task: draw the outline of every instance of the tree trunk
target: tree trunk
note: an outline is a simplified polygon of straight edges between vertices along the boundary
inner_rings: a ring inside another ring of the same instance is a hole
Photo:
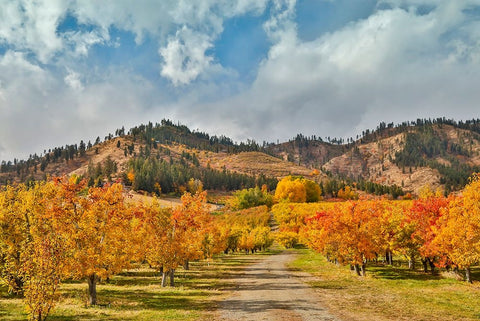
[[[415,256],[413,255],[412,254],[409,258],[408,265],[409,263],[409,269],[411,270],[415,270]]]
[[[435,269],[434,260],[432,260],[429,258],[428,257],[428,262],[430,266],[431,270],[431,274],[435,274]]]
[[[363,263],[361,266],[361,273],[364,278],[366,275],[366,263]]]
[[[88,287],[88,297],[89,305],[96,305],[97,303],[97,294],[96,287],[98,279],[99,279],[98,276],[97,277],[95,273],[87,277]]]
[[[427,273],[428,271],[427,260],[423,258],[421,260],[423,267],[424,273]]]
[[[10,279],[9,277],[9,281],[13,278],[14,286],[15,287],[10,288],[8,292],[9,294],[13,294],[18,296],[23,297],[24,293],[24,283],[22,278],[18,277],[14,277],[12,276]]]
[[[163,270],[162,274],[162,278],[161,287],[166,287],[167,280],[168,274],[169,276],[170,271],[167,271]]]
[[[466,280],[468,283],[472,283],[471,274],[470,267],[466,267],[465,270],[465,276]]]
[[[393,255],[392,251],[389,251],[389,265],[393,266]]]
[[[184,270],[189,270],[189,260],[186,260],[184,264]]]
[[[354,270],[358,276],[361,276],[360,269],[359,265],[357,264],[354,265]]]
[[[170,271],[170,286],[173,287],[174,287],[174,276],[175,270],[173,269],[171,270]]]

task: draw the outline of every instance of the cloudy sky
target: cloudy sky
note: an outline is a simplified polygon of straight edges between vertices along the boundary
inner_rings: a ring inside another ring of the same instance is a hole
[[[286,140],[298,134],[339,137],[353,137],[367,128],[374,128],[380,121],[393,122],[443,116],[459,119],[480,118],[480,0],[139,0],[0,0],[0,159],[24,158],[52,147],[103,137],[123,125],[127,128],[150,121],[155,122],[168,118],[212,134],[225,134],[238,141],[250,138],[260,141]]]

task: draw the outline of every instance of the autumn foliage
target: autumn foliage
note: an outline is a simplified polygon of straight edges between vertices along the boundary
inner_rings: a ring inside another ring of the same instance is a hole
[[[180,266],[187,269],[190,261],[209,259],[218,253],[244,250],[250,252],[267,248],[271,243],[268,208],[264,206],[215,216],[211,214],[206,202],[206,192],[201,192],[201,186],[195,185],[196,194],[184,193],[181,205],[175,208],[162,208],[156,198],[148,203],[126,202],[122,184],[108,184],[102,187],[88,187],[85,180],[72,176],[26,185],[7,186],[0,189],[0,281],[7,286],[10,292],[23,297],[30,320],[43,321],[55,306],[62,280],[71,279],[85,280],[88,285],[88,306],[97,304],[97,286],[100,281],[108,279],[130,266],[144,262],[163,273],[163,286],[169,281],[173,285],[175,270]]]
[[[275,197],[276,201],[286,201],[294,203],[312,202],[316,202],[320,200],[321,196],[321,190],[318,184],[310,180],[306,179],[302,177],[292,176],[287,176],[282,179],[277,185],[275,193]]]
[[[220,243],[225,253],[239,251],[251,252],[251,253],[268,248],[272,244],[273,240],[270,231],[269,220],[270,222],[270,214],[267,206],[259,206],[239,211],[227,212],[216,217],[216,223],[220,231],[221,235]]]
[[[436,269],[441,267],[456,271],[464,268],[466,280],[471,281],[470,266],[480,263],[480,179],[475,174],[463,191],[462,195],[445,197],[439,192],[435,193],[427,188],[423,190],[419,199],[412,201],[393,201],[384,199],[368,200],[353,200],[336,203],[323,202],[310,204],[302,203],[280,203],[274,206],[272,210],[279,225],[278,240],[286,246],[300,242],[323,254],[332,262],[349,265],[360,275],[365,275],[366,267],[369,262],[382,259],[386,264],[392,264],[394,255],[401,255],[409,260],[409,268],[414,269],[417,258],[422,262],[424,272],[436,273]]]

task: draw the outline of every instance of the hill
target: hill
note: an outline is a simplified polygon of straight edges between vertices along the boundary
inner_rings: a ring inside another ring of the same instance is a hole
[[[261,148],[253,141],[237,144],[225,136],[210,136],[204,133],[190,131],[187,127],[164,120],[160,123],[155,125],[151,123],[132,128],[126,134],[123,128],[116,131],[115,135],[109,134],[102,143],[99,137],[93,144],[89,142],[53,148],[40,155],[33,155],[27,160],[2,161],[0,172],[0,184],[43,179],[49,176],[69,175],[74,174],[85,177],[90,180],[92,185],[99,184],[104,181],[121,179],[135,189],[151,192],[178,193],[188,188],[190,179],[200,180],[206,189],[232,190],[266,184],[272,189],[276,186],[277,178],[290,174],[308,176],[311,170],[261,152]],[[132,172],[132,178],[127,177]]]
[[[126,132],[124,128],[106,136],[103,142],[99,138],[94,142],[75,144],[51,149],[40,155],[35,154],[26,160],[2,161],[0,168],[0,183],[37,180],[50,176],[75,174],[86,177],[95,185],[105,180],[121,179],[134,188],[154,192],[159,188],[164,192],[179,192],[189,188],[189,179],[200,180],[208,189],[231,190],[265,183],[273,189],[277,180],[289,174],[305,176],[323,183],[338,179],[337,190],[345,185],[365,186],[365,181],[384,186],[398,186],[407,191],[415,193],[427,183],[434,188],[441,187],[447,192],[458,190],[464,186],[472,173],[480,170],[480,120],[457,122],[443,118],[433,120],[418,120],[397,125],[381,123],[374,131],[367,130],[354,139],[322,139],[314,136],[306,137],[300,134],[290,141],[277,144],[265,143],[261,146],[254,141],[237,143],[225,136],[211,136],[207,133],[192,131],[185,126],[168,120],[135,127]]]
[[[480,135],[479,120],[475,120],[459,123],[441,118],[434,120],[418,120],[414,122],[408,122],[395,126],[391,124],[380,124],[375,131],[365,131],[356,140],[348,139],[346,144],[340,143],[332,144],[313,138],[306,138],[300,135],[288,142],[270,147],[272,151],[286,158],[295,160],[299,165],[320,167],[322,172],[332,177],[348,179],[354,181],[364,180],[386,185],[396,185],[414,193],[427,184],[434,188],[442,188],[447,192],[459,190],[466,184],[472,173],[480,171]]]

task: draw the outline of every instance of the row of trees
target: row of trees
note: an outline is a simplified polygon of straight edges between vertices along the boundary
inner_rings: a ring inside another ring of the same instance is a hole
[[[96,284],[99,278],[106,278],[117,273],[129,264],[138,243],[132,238],[134,229],[134,220],[123,199],[122,186],[117,184],[101,188],[87,188],[85,181],[79,182],[75,176],[69,179],[56,179],[52,181],[34,184],[28,188],[24,185],[8,186],[0,191],[0,274],[2,279],[9,287],[10,291],[24,295],[27,308],[31,320],[45,320],[57,296],[58,287],[62,279],[87,279],[89,287],[90,303],[96,304]]]
[[[224,248],[224,253],[239,251],[251,252],[251,253],[268,248],[273,242],[273,238],[270,232],[270,212],[267,206],[263,205],[237,211],[229,211],[216,217],[217,224],[222,232],[222,248]]]
[[[480,179],[475,175],[463,191],[463,195],[445,197],[440,193],[434,194],[427,189],[423,191],[421,199],[410,201],[367,200],[337,203],[297,204],[278,204],[273,207],[275,218],[280,222],[280,233],[283,233],[283,239],[292,243],[299,241],[324,254],[329,260],[341,264],[348,264],[360,274],[365,274],[365,268],[368,261],[377,259],[385,253],[385,260],[391,264],[393,254],[402,255],[408,259],[410,268],[415,270],[415,262],[419,258],[426,273],[429,268],[433,274],[437,266],[455,270],[464,269],[466,281],[471,282],[470,267],[480,261]]]
[[[182,197],[182,205],[175,208],[162,208],[156,199],[144,204],[126,200],[121,185],[117,183],[100,187],[88,187],[86,181],[74,176],[70,178],[56,178],[47,182],[37,182],[28,187],[24,185],[8,186],[0,189],[0,280],[8,286],[9,291],[23,296],[31,320],[45,320],[58,297],[58,289],[62,280],[81,279],[88,283],[89,304],[97,304],[96,289],[98,282],[109,278],[134,264],[146,263],[162,273],[162,284],[166,286],[168,279],[173,286],[175,268],[181,265],[188,269],[188,261],[209,258],[217,253],[240,250],[253,251],[268,246],[271,242],[269,235],[267,207],[254,209],[244,215],[239,212],[215,216],[210,215],[206,202],[206,193],[186,194]]]
[[[386,195],[390,195],[392,199],[396,199],[400,196],[404,196],[405,193],[401,187],[396,185],[386,185],[360,179],[355,180],[351,179],[336,179],[331,177],[330,174],[330,179],[324,182],[320,182],[320,187],[322,192],[322,196],[328,196],[342,198],[347,199],[351,199],[354,197],[344,197],[346,190],[352,191],[357,190],[363,191],[367,193],[379,196]]]

